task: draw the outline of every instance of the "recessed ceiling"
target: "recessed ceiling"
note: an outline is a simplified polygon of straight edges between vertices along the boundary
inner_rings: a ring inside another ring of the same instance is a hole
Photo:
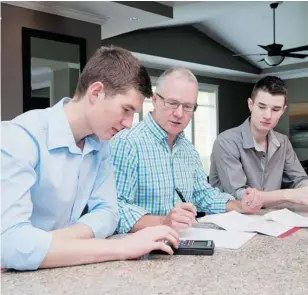
[[[265,53],[267,52],[257,45],[267,45],[273,43],[273,13],[269,6],[269,2],[260,2],[249,9],[246,8],[242,10],[239,3],[239,9],[231,11],[233,13],[225,13],[213,19],[207,20],[196,25],[197,28],[226,47],[237,53],[244,54]],[[308,2],[283,2],[276,10],[276,43],[283,45],[283,49],[286,49],[301,46],[308,45],[308,34],[305,28],[308,28]],[[265,68],[269,67],[266,63],[257,61],[263,57],[257,56],[247,56],[246,59],[258,67]],[[307,62],[308,58],[304,59],[286,58],[282,65],[293,64]],[[299,53],[308,53],[308,51],[303,51]]]
[[[50,12],[57,14],[56,10],[61,11],[64,7],[69,12],[79,12],[72,18],[80,15],[80,19],[101,24],[102,28],[102,39],[108,38],[128,32],[144,28],[161,27],[187,24],[191,25],[232,51],[239,54],[264,53],[266,52],[257,45],[267,45],[273,43],[273,14],[268,1],[159,1],[160,5],[173,8],[173,18],[167,17],[157,13],[150,12],[125,5],[124,2],[96,1],[68,1],[46,2],[21,1],[9,3],[15,5],[32,7],[39,6],[38,10],[45,6],[49,9],[53,6],[58,7]],[[276,42],[284,45],[283,50],[299,46],[308,45],[308,2],[302,1],[290,1],[281,3],[276,11]],[[276,73],[282,69],[308,71],[308,58],[302,59],[286,58],[280,66],[270,68],[263,62],[258,62],[260,56],[246,56],[246,60],[267,72],[272,71]],[[129,20],[136,17],[138,20]],[[241,57],[233,57],[229,58],[243,58]]]
[[[150,26],[159,23],[170,20],[171,16],[169,18],[163,11],[164,5],[156,3],[162,7],[155,12],[151,12],[115,2],[107,1],[1,1],[4,3],[31,9],[41,11],[88,22],[102,25],[101,38],[103,39],[111,37]],[[166,6],[166,10],[170,10],[170,6]],[[140,2],[136,2],[134,5],[138,6]]]
[[[169,20],[171,18],[157,14],[149,12],[143,10],[128,6],[119,3],[108,1],[59,1],[56,3],[62,6],[70,8],[96,15],[99,15],[107,17],[107,21],[102,25],[102,39],[108,38],[114,36],[139,29],[158,23]]]
[[[173,19],[150,27],[157,27],[190,24],[216,41],[236,53],[242,54],[259,53],[267,53],[257,45],[267,45],[273,43],[273,13],[270,7],[271,2],[265,1],[201,1],[183,6],[174,6],[174,16]],[[308,1],[288,1],[280,4],[276,10],[276,43],[283,44],[283,49],[293,48],[299,46],[308,45],[308,34],[306,28],[308,28]],[[243,57],[253,64],[260,68],[267,68],[270,67],[263,62],[258,62],[261,58],[258,56]],[[281,65],[298,64],[308,62],[308,57],[304,59],[286,58]],[[308,53],[303,51],[302,53]]]

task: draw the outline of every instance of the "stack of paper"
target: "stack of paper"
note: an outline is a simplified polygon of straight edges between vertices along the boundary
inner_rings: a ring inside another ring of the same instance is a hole
[[[287,209],[281,209],[283,210],[274,211],[264,215],[265,216],[253,215],[246,215],[233,211],[225,213],[212,215],[208,215],[199,219],[199,222],[213,223],[228,231],[245,232],[257,232],[271,236],[277,237],[286,232],[290,230],[294,227],[308,227],[308,218],[304,217],[292,212]]]
[[[255,233],[231,232],[223,230],[208,229],[196,228],[191,228],[180,231],[180,240],[213,240],[216,248],[238,249],[242,247],[242,246],[254,237],[257,234]]]

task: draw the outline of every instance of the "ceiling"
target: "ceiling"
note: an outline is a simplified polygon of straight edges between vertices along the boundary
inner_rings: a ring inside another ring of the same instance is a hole
[[[265,53],[265,51],[257,45],[267,45],[273,43],[273,14],[268,1],[252,1],[248,2],[234,1],[203,1],[190,3],[186,1],[186,5],[174,5],[174,16],[173,20],[169,20],[151,27],[187,24],[192,24],[196,28],[224,46],[236,53],[242,54],[253,53]],[[288,1],[280,4],[276,10],[276,43],[284,44],[283,49],[291,48],[306,45],[308,45],[308,36],[306,28],[308,28],[308,2],[302,1]],[[258,62],[261,56],[249,56],[243,58],[260,68],[265,68],[269,67],[263,62]],[[291,58],[285,59],[282,65],[301,63],[308,62],[308,57],[302,60]],[[304,51],[300,53],[308,53],[308,51]]]
[[[97,15],[106,17],[106,20],[102,26],[102,39],[108,38],[114,36],[135,30],[139,29],[165,21],[169,19],[168,17],[162,15],[156,14],[132,7],[118,3],[109,1],[58,1],[57,3],[62,6]]]
[[[250,53],[265,53],[265,51],[256,44],[267,45],[273,43],[273,14],[267,2],[259,2],[255,3],[251,3],[251,7],[235,9],[231,13],[227,12],[213,19],[204,21],[196,25],[198,29],[228,48],[235,52],[243,54]],[[276,43],[283,44],[283,49],[291,48],[306,45],[308,45],[308,36],[307,31],[303,28],[308,28],[308,2],[283,2],[276,10]],[[247,56],[246,59],[257,66],[262,68],[269,67],[263,62],[258,62],[261,56]],[[307,58],[302,60],[293,58],[285,58],[283,65],[307,62]]]
[[[154,10],[144,9],[146,3],[134,1],[126,2],[94,1],[71,1],[43,2],[23,1],[9,4],[17,5],[58,14],[91,22],[102,24],[102,39],[114,36],[139,29],[189,24],[234,52],[241,54],[252,53],[266,53],[257,44],[266,45],[273,43],[273,14],[268,1],[165,1],[151,2],[150,4],[161,6]],[[306,45],[308,45],[308,2],[302,1],[289,1],[281,3],[276,11],[276,42],[284,45],[283,49]],[[255,66],[262,68],[264,73],[277,73],[281,71],[295,71],[299,70],[308,74],[308,58],[302,59],[287,58],[280,66],[270,68],[263,62],[258,62],[260,56],[249,56],[244,58]],[[164,7],[173,10],[173,14],[159,13]],[[229,57],[233,58],[243,58],[241,57]]]

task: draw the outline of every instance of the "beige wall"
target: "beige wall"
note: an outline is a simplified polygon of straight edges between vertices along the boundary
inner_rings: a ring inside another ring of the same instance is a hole
[[[9,120],[22,113],[23,109],[22,58],[22,43],[21,36],[23,27],[78,37],[87,39],[87,57],[89,58],[100,45],[101,41],[101,26],[80,21],[62,17],[50,14],[1,3],[1,14],[2,18],[1,25],[1,42],[2,46],[1,51],[1,115],[1,120]]]

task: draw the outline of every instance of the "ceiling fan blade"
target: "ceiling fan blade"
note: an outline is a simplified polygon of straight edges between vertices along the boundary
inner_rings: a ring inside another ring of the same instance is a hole
[[[260,53],[262,54],[259,53],[257,54],[236,54],[231,56],[247,56],[258,55],[262,56],[263,55],[268,55],[264,53]]]
[[[302,46],[289,49],[284,50],[281,52],[285,53],[296,52],[300,51],[304,51],[308,50],[308,45],[304,46]]]
[[[267,45],[266,46],[264,45],[258,45],[258,46],[267,51],[269,51],[269,49]]]
[[[288,57],[299,58],[303,59],[307,57],[308,57],[308,54],[303,54],[291,53],[287,53],[285,54],[284,52],[283,56]]]

